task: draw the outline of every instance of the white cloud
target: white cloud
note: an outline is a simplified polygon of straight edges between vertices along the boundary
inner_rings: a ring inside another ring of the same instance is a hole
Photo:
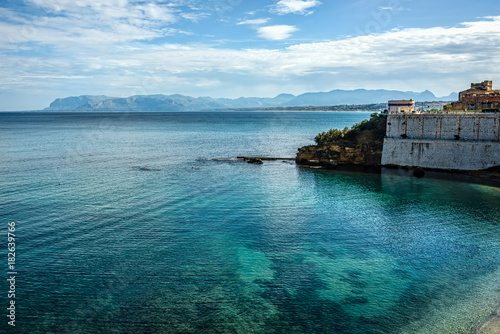
[[[124,23],[109,30],[89,27],[99,23],[95,20],[72,27],[72,21],[64,17],[52,17],[35,32],[23,34],[14,23],[0,22],[0,47],[21,43],[28,48],[31,44],[57,45],[55,57],[45,56],[31,56],[26,52],[18,55],[15,51],[3,54],[0,66],[1,89],[24,89],[36,87],[48,87],[73,94],[94,93],[127,96],[135,94],[175,93],[222,96],[239,89],[238,94],[248,95],[264,91],[262,87],[274,86],[275,91],[267,90],[268,94],[342,88],[380,88],[410,90],[429,89],[437,94],[448,95],[453,89],[450,84],[465,88],[469,82],[491,79],[500,82],[500,16],[465,23],[451,28],[440,27],[416,29],[404,29],[373,35],[354,37],[319,43],[304,43],[276,49],[233,49],[202,45],[165,44],[160,46],[126,42],[132,39],[153,38],[158,32]],[[293,26],[279,25],[258,27],[259,36],[271,40],[281,40],[289,37],[297,28]]]
[[[240,25],[257,25],[266,24],[269,20],[269,18],[260,18],[258,19],[253,19],[241,21],[237,24]]]
[[[137,15],[141,18],[172,23],[177,21],[177,20],[172,9],[167,7],[157,5],[153,3],[148,4],[143,6],[137,6],[137,9],[143,12],[145,16],[141,15]]]
[[[405,73],[429,71],[447,73],[472,70],[476,68],[493,71],[500,67],[500,34],[500,15],[499,17],[473,22],[467,22],[458,27],[447,28],[439,27],[423,29],[405,29],[374,35],[354,37],[333,41],[296,44],[283,49],[227,49],[204,45],[191,46],[179,44],[151,45],[146,48],[138,46],[126,46],[106,48],[102,50],[86,50],[72,56],[79,68],[98,69],[103,71],[125,68],[135,73],[142,70],[154,73],[191,73],[204,72],[249,73],[254,72],[259,75],[306,75],[321,70],[336,72],[343,68],[346,72],[352,69],[367,71],[367,73],[386,73],[390,75],[396,71],[406,71]],[[43,61],[35,57],[17,57],[14,52],[9,54],[1,68],[14,71],[22,63],[21,67],[41,70],[51,64],[49,75],[81,75],[71,68],[71,61],[61,68],[62,57],[55,57],[50,61]],[[131,35],[140,38],[148,37],[143,31],[137,28],[130,30],[129,24],[108,33],[96,30],[71,30],[70,34],[78,33],[89,43],[96,43],[100,40],[111,43],[122,34],[122,40],[128,40]],[[259,27],[258,32],[264,38],[275,40],[287,38],[298,29],[293,26],[283,25]],[[38,35],[32,35],[30,41],[45,43],[73,43],[65,31],[47,30],[40,30]],[[15,35],[15,26],[6,26],[4,22],[0,27],[8,35]],[[64,73],[54,72],[59,66]],[[7,37],[3,37],[3,43],[8,42]],[[28,41],[20,36],[18,41]],[[14,64],[8,59],[20,61]],[[69,22],[62,21],[66,27]]]
[[[280,15],[291,14],[297,14],[308,15],[314,12],[310,9],[320,5],[322,3],[317,0],[280,0],[276,5],[272,7],[272,11]]]
[[[154,2],[146,3],[129,4],[127,0],[112,0],[105,2],[89,0],[27,0],[45,10],[46,14],[39,16],[12,12],[4,9],[0,11],[0,28],[3,33],[0,37],[0,46],[8,49],[26,47],[27,42],[33,46],[52,45],[65,49],[69,52],[75,49],[97,49],[110,48],[122,43],[148,40],[184,32],[168,27],[178,21],[184,14],[168,6],[161,6]]]
[[[48,10],[56,12],[69,11],[73,11],[78,10],[84,8],[90,8],[97,11],[102,9],[109,8],[126,8],[128,4],[128,0],[108,0],[104,3],[99,1],[87,0],[25,0],[39,7]]]
[[[379,9],[377,10],[382,11],[398,12],[406,10],[407,11],[410,9],[402,7],[401,6],[396,8],[396,7],[385,6],[381,6],[377,8]]]
[[[258,35],[263,38],[270,40],[281,40],[286,39],[290,37],[292,33],[298,30],[296,27],[288,25],[273,25],[271,26],[266,26],[258,28]]]
[[[90,76],[76,76],[78,75],[73,76],[63,75],[25,75],[21,77],[24,78],[29,78],[34,79],[32,78],[39,79],[71,79],[87,79],[92,77]]]
[[[182,13],[178,13],[178,16],[189,21],[191,21],[196,23],[205,18],[209,17],[210,15],[209,13],[203,12],[198,13],[190,12],[180,12]]]

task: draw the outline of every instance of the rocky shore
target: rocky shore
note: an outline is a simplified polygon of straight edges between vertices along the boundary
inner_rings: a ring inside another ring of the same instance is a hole
[[[382,151],[386,125],[386,117],[375,114],[372,114],[371,119],[355,125],[350,129],[338,130],[333,129],[318,135],[316,138],[317,145],[306,146],[299,149],[295,160],[300,166],[321,167],[333,169],[380,169],[381,165]]]
[[[382,149],[373,148],[360,144],[353,145],[351,142],[340,141],[336,144],[321,146],[307,146],[300,148],[296,156],[296,163],[302,166],[319,166],[334,169],[344,169],[352,167],[372,169],[376,169],[380,168],[380,165],[382,153]]]
[[[303,167],[369,171],[379,171],[384,167],[389,168],[410,170],[414,176],[421,177],[431,172],[436,172],[448,174],[463,175],[495,185],[500,185],[500,166],[478,171],[451,170],[433,169],[414,167],[390,166],[381,164],[384,137],[386,130],[386,117],[382,115],[372,114],[371,119],[355,125],[350,129],[336,130],[335,129],[319,134],[316,138],[317,145],[310,145],[299,148],[295,160],[298,165]]]

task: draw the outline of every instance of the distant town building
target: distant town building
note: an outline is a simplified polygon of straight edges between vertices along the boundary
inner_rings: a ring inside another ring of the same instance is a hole
[[[478,111],[498,111],[500,108],[500,90],[492,90],[492,81],[484,81],[481,83],[471,83],[471,88],[459,93],[459,102],[454,102],[450,105],[444,106],[444,111],[465,111],[469,110]]]
[[[415,101],[412,99],[408,100],[394,100],[388,101],[388,114],[404,112],[411,113],[415,112]]]

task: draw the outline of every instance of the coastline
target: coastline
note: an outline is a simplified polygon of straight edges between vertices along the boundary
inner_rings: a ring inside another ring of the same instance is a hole
[[[435,175],[440,178],[444,178],[461,176],[464,181],[479,183],[486,183],[500,187],[500,162],[497,157],[498,145],[493,143],[484,143],[485,138],[479,139],[479,127],[469,124],[462,129],[458,128],[454,132],[461,131],[459,135],[469,138],[476,138],[475,141],[462,140],[466,143],[473,143],[468,146],[457,146],[456,138],[452,138],[450,134],[453,127],[447,128],[448,137],[441,139],[442,119],[436,120],[439,127],[436,131],[427,129],[428,134],[424,134],[423,119],[424,115],[402,115],[406,119],[400,120],[398,115],[390,115],[372,114],[370,119],[343,130],[334,129],[318,134],[315,138],[316,145],[310,145],[299,148],[296,157],[296,162],[301,166],[315,168],[340,169],[362,169],[378,170],[385,169],[412,173],[416,177]],[[422,138],[427,135],[431,138],[439,138],[439,143],[446,142],[448,146],[441,146],[431,147],[430,142],[419,142],[415,143],[406,141],[406,132],[409,127],[407,118],[411,118],[412,122],[410,129],[414,138]],[[482,130],[489,135],[488,140],[498,141],[498,124],[494,131],[491,126]],[[475,157],[476,153],[481,156],[478,163],[470,163]],[[389,139],[397,142],[402,141],[404,145],[386,143]],[[486,114],[489,120],[499,121],[498,117]],[[461,118],[452,119],[456,127],[460,123]],[[444,153],[452,154],[443,158]],[[477,116],[474,121],[479,125]],[[403,135],[395,136],[403,131]]]

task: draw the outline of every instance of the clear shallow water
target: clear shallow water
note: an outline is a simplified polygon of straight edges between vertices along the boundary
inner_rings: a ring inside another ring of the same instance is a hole
[[[17,222],[17,333],[431,333],[465,333],[500,304],[500,188],[450,180],[400,176],[301,169],[288,162],[279,161],[253,165],[231,159],[239,155],[293,157],[298,147],[312,143],[317,132],[348,126],[369,117],[369,113],[304,113],[23,114],[0,114],[0,216],[6,230],[8,221]],[[7,307],[7,295],[2,293],[0,301]],[[6,260],[6,247],[1,247],[1,256]],[[4,318],[0,328],[8,328]]]

